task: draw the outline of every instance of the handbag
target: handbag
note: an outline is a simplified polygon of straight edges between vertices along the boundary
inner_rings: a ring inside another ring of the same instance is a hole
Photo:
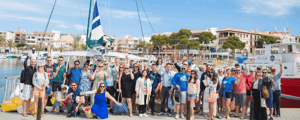
[[[90,119],[93,118],[93,113],[91,111],[91,106],[87,106],[89,107],[85,107],[84,110],[86,117]]]
[[[264,99],[268,99],[270,97],[269,92],[267,88],[268,87],[263,85],[263,81],[261,79],[262,89],[263,97]]]
[[[175,109],[175,105],[174,107],[171,97],[172,95],[170,93],[168,100],[168,108],[171,109]]]
[[[124,101],[123,102],[121,98],[121,102],[120,101],[117,102],[123,103],[122,104],[122,106],[119,106],[115,103],[114,102],[113,109],[113,111],[112,109],[114,115],[115,114],[120,114],[127,113],[128,112],[128,108],[126,103]],[[118,100],[120,100],[119,99],[120,95],[122,99],[122,95],[123,94],[119,93]]]
[[[213,103],[215,103],[217,100],[217,95],[215,90],[212,90],[209,95],[208,102]]]

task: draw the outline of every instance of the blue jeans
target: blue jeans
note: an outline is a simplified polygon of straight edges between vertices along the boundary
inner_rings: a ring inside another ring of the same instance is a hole
[[[197,97],[197,93],[193,94],[188,94],[188,97],[192,97],[196,99]]]
[[[55,99],[54,108],[61,108],[61,110],[68,110],[66,109],[68,108],[63,106],[65,105],[59,106],[59,102],[56,100]]]

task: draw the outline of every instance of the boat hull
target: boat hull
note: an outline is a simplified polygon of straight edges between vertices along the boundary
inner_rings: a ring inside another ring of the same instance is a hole
[[[281,94],[282,92],[281,99],[281,107],[284,108],[300,108],[300,91],[299,93],[300,87],[300,78],[281,78]]]

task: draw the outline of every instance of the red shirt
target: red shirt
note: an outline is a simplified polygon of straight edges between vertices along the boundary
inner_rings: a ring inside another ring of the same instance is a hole
[[[239,85],[234,84],[234,94],[246,93],[246,75],[244,73],[240,73]],[[237,78],[235,75],[234,77],[237,79]]]
[[[255,77],[253,77],[249,75],[247,75],[246,78],[246,87],[247,91],[251,91],[252,83],[252,82]]]

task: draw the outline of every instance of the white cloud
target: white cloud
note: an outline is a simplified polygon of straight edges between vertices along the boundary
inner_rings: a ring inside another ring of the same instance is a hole
[[[138,20],[138,13],[136,12],[131,11],[117,10],[111,9],[110,12],[111,10],[111,15],[116,18],[133,18]],[[147,12],[148,17],[150,21],[150,22],[157,23],[161,21],[161,18],[159,17],[153,17],[150,15],[152,14]],[[141,20],[144,21],[148,22],[148,20],[144,12],[145,11],[140,11]]]
[[[259,14],[266,15],[275,16],[279,16],[289,14],[292,8],[300,6],[300,1],[298,0],[241,0],[241,7],[242,5],[241,11],[247,13]]]
[[[74,26],[76,30],[86,30],[87,28],[85,26],[77,24],[77,25]]]
[[[2,10],[17,11],[33,12],[34,13],[42,13],[45,11],[38,6],[39,5],[33,4],[29,4],[28,2],[24,3],[11,1],[1,1],[0,7]]]
[[[68,26],[63,24],[58,25],[59,28],[68,28]]]

